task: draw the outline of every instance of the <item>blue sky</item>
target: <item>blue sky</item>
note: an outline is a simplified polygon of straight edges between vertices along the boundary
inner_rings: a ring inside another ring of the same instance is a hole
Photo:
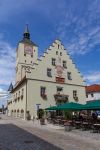
[[[92,84],[96,83],[100,84],[100,59],[99,61],[100,55],[100,0],[56,0],[27,0],[29,1],[21,0],[1,0],[0,3],[0,93],[5,94],[11,81],[14,82],[15,74],[15,58],[16,52],[15,50],[17,46],[19,40],[21,40],[24,29],[26,23],[28,22],[31,35],[31,39],[39,46],[39,54],[42,54],[45,49],[57,38],[61,39],[62,43],[63,43],[70,54],[73,60],[86,81],[86,84]]]

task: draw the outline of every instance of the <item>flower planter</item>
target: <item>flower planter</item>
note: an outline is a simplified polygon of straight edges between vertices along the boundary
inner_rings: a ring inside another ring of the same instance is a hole
[[[70,125],[65,125],[65,131],[71,131],[72,130],[72,126]]]
[[[43,125],[45,125],[45,119],[43,118],[40,119],[40,124]]]

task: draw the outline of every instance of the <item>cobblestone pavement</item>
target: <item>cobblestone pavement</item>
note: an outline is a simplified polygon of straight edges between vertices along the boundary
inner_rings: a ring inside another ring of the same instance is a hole
[[[49,129],[45,126],[40,126],[39,124],[35,125],[30,121],[28,122],[23,120],[17,119],[13,119],[13,118],[2,115],[2,119],[0,119],[0,150],[100,150],[100,139],[96,140],[92,138],[86,137],[84,135],[84,137],[78,134],[77,135],[74,133],[69,132],[59,131],[53,129]],[[98,137],[99,139],[99,136]]]

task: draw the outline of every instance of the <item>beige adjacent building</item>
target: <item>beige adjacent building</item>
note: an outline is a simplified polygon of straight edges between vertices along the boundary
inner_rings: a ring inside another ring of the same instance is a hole
[[[37,116],[37,112],[40,108],[42,109],[62,103],[70,102],[71,101],[81,103],[85,103],[86,98],[84,82],[82,77],[80,73],[73,62],[64,46],[61,42],[60,40],[55,40],[48,48],[40,58],[38,58],[38,46],[31,41],[30,39],[30,35],[27,25],[25,31],[23,35],[23,40],[20,41],[16,50],[16,83],[11,92],[11,98],[8,102],[8,115],[13,115],[11,116],[20,117],[26,119],[26,117],[27,111],[31,116]]]

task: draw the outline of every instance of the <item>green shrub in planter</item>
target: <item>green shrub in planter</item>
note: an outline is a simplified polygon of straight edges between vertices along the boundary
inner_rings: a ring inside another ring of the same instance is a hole
[[[64,111],[64,115],[65,119],[70,120],[72,119],[72,112],[70,111]]]

